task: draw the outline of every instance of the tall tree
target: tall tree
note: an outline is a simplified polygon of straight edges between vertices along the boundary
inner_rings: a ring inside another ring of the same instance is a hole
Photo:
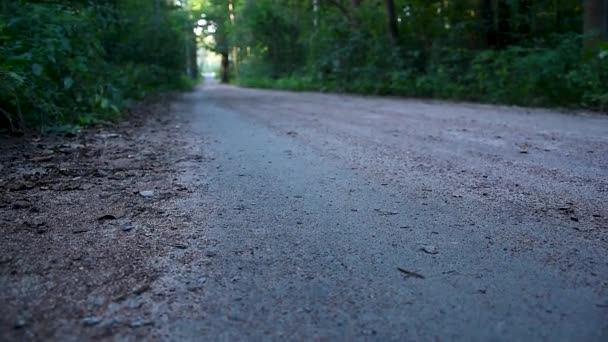
[[[494,0],[479,0],[479,23],[481,27],[479,31],[482,36],[480,40],[481,44],[481,47],[485,48],[490,47],[495,47],[497,44],[497,29],[496,24]]]
[[[387,28],[389,35],[389,37],[394,45],[398,45],[399,41],[399,34],[397,18],[394,0],[384,0],[386,16]]]
[[[221,56],[220,75],[220,81],[227,84],[230,80],[230,73],[231,63],[230,56],[232,48],[231,32],[234,19],[234,14],[231,0],[209,0],[204,8],[206,12],[207,18],[211,24],[208,28],[213,28],[210,32],[214,38],[214,44],[207,47]]]

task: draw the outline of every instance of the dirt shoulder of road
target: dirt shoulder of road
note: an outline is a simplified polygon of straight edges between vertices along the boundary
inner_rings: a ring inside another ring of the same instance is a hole
[[[126,334],[131,337],[144,336],[155,323],[153,316],[154,300],[139,300],[150,288],[161,272],[155,262],[159,257],[189,248],[183,227],[188,218],[175,203],[197,190],[192,184],[180,184],[177,176],[185,166],[200,163],[204,158],[184,139],[182,126],[187,124],[179,119],[171,108],[173,95],[145,101],[136,107],[124,122],[112,127],[86,129],[72,137],[46,137],[0,138],[0,304],[0,340],[38,339],[63,336],[86,338],[100,338]]]

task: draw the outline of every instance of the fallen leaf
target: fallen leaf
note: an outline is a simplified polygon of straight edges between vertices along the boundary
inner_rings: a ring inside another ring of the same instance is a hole
[[[381,215],[389,216],[390,215],[396,215],[399,213],[397,212],[390,211],[386,211],[379,209],[373,209]]]
[[[436,247],[431,245],[426,245],[421,248],[421,250],[424,252],[428,254],[437,254],[439,253]]]
[[[424,279],[426,278],[422,275],[416,272],[406,270],[400,267],[396,268],[408,278],[411,277],[413,278]]]
[[[73,234],[77,234],[86,232],[90,231],[87,229],[76,229],[78,230],[73,230],[72,232]]]
[[[111,214],[106,214],[104,215],[103,215],[99,217],[98,218],[99,221],[112,220],[116,219],[117,217]]]
[[[154,321],[148,320],[138,320],[130,323],[129,326],[132,328],[137,328],[146,326],[150,326],[154,325]]]
[[[86,317],[88,318],[83,318],[81,322],[82,322],[82,324],[86,326],[90,326],[99,324],[102,320],[101,318],[97,317]]]
[[[150,197],[154,196],[154,191],[148,190],[144,191],[140,191],[139,194],[144,197]]]
[[[120,135],[119,134],[111,133],[99,133],[101,134],[97,134],[96,136],[103,139],[107,139],[120,137]]]

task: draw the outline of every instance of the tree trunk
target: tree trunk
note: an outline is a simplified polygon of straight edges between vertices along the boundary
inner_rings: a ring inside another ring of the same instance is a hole
[[[361,5],[361,0],[351,0],[351,4],[350,13],[351,11],[350,17],[350,21],[352,26],[355,30],[359,28],[360,26],[359,9]]]
[[[600,42],[605,41],[608,37],[608,0],[584,0],[584,34],[586,35],[585,44],[585,48],[595,48]]]
[[[160,17],[161,5],[161,1],[159,0],[155,0],[155,20],[156,28],[158,29],[160,26]]]
[[[191,46],[190,53],[191,69],[191,73],[190,77],[193,79],[198,79],[200,75],[199,71],[200,73],[198,62],[198,47],[196,39],[196,37],[194,34],[190,33],[189,38],[190,36],[190,42],[189,42]],[[189,31],[192,32],[192,30]]]
[[[185,17],[184,20],[184,33],[186,38],[184,43],[186,62],[185,69],[185,73],[188,77],[192,77],[192,65],[191,54],[190,37],[192,33],[191,24],[189,21],[189,18]],[[184,6],[183,8],[187,9],[188,5],[187,0],[184,0]]]
[[[229,55],[227,51],[221,53],[221,78],[220,76],[221,83],[229,83]]]
[[[313,26],[316,28],[318,26],[319,10],[319,0],[313,0]]]
[[[387,29],[392,43],[397,46],[399,42],[399,33],[396,12],[395,7],[394,0],[384,0],[385,6],[387,25]]]
[[[480,48],[496,47],[497,43],[497,31],[495,25],[495,21],[494,0],[478,0],[479,16],[478,18],[480,30],[479,28],[480,35],[479,40]]]

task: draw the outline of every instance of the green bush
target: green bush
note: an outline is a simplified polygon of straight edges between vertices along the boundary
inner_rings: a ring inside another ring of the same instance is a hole
[[[354,50],[345,48],[335,48],[309,70],[275,78],[263,77],[263,62],[258,62],[258,70],[241,74],[240,85],[298,90],[326,90],[373,94],[388,94],[404,96],[427,97],[537,106],[571,106],[603,110],[608,109],[608,48],[604,48],[590,56],[584,56],[581,52],[581,37],[573,34],[557,37],[555,45],[536,48],[530,47],[514,46],[501,50],[475,50],[438,48],[432,52],[429,60],[424,68],[417,67],[417,53],[404,58],[412,62],[401,64],[410,66],[395,68],[397,56],[388,56],[384,60],[377,58],[370,63],[371,57],[378,54],[382,44],[367,42],[366,55],[359,60],[353,57]],[[315,76],[298,76],[307,74]]]
[[[42,128],[64,124],[92,124],[114,120],[133,99],[138,99],[152,92],[171,89],[191,87],[191,82],[184,82],[184,44],[188,43],[183,32],[183,25],[172,23],[180,13],[167,8],[162,11],[162,28],[150,19],[153,3],[136,0],[124,1],[117,5],[101,2],[73,2],[61,3],[2,0],[0,16],[0,112],[5,124],[13,129],[32,127]]]

